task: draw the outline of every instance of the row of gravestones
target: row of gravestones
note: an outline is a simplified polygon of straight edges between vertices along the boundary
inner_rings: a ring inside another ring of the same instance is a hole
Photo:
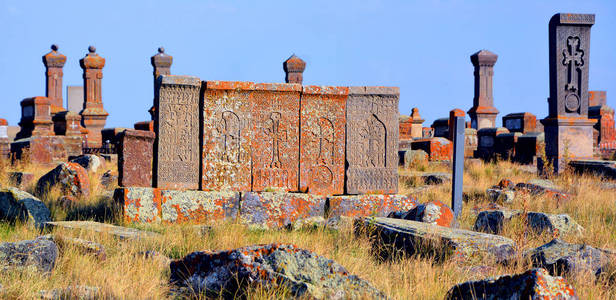
[[[207,81],[188,76],[163,75],[158,78],[155,106],[154,127],[156,139],[154,146],[153,186],[165,189],[184,189],[212,191],[266,191],[270,190],[295,191],[324,195],[377,193],[394,194],[398,188],[397,164],[398,160],[398,113],[399,89],[392,87],[351,87],[305,86],[298,84]]]

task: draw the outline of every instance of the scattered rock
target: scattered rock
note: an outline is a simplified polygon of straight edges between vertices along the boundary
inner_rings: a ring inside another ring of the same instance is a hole
[[[116,299],[107,295],[103,295],[99,287],[84,286],[78,285],[76,286],[55,289],[51,290],[40,290],[41,299],[50,300],[57,300],[72,299],[87,300],[110,299]]]
[[[422,165],[427,165],[429,158],[429,154],[422,150],[408,150],[405,152],[404,159],[404,168],[409,169],[411,169],[417,166]]]
[[[486,193],[488,197],[492,202],[505,203],[511,203],[514,201],[515,197],[515,193],[513,190],[505,189],[490,188],[486,190]]]
[[[0,243],[0,270],[17,269],[37,271],[47,273],[51,272],[58,256],[58,248],[54,242],[43,238],[38,238],[34,240],[26,240],[12,243],[10,242]]]
[[[456,285],[449,290],[445,298],[446,300],[469,299],[530,299],[534,300],[545,299],[578,299],[574,288],[561,277],[551,277],[545,269],[532,269],[524,273],[515,275],[504,275],[499,277],[476,281],[471,281]]]
[[[59,249],[61,253],[64,251],[67,246],[71,246],[77,249],[81,255],[92,255],[98,259],[102,261],[106,259],[106,252],[104,246],[98,243],[82,239],[49,234],[39,238],[44,238],[55,242]]]
[[[528,184],[530,184],[538,186],[545,189],[559,189],[557,185],[554,184],[551,180],[545,179],[530,179],[528,182]]]
[[[165,265],[169,265],[170,264],[172,260],[166,256],[162,254],[157,251],[151,250],[147,250],[149,251],[144,251],[139,253],[138,255],[143,258],[146,259],[155,261]]]
[[[129,228],[91,221],[59,221],[57,222],[48,222],[44,225],[52,228],[55,227],[78,230],[85,230],[100,233],[107,233],[121,239],[136,239],[154,237],[158,236],[160,234],[153,232],[140,230],[133,228]]]
[[[518,183],[515,188],[517,192],[518,191],[529,193],[532,195],[547,195],[559,201],[569,200],[573,196],[561,190],[560,190],[549,180],[534,179],[526,183]]]
[[[85,154],[73,159],[70,161],[80,165],[89,172],[90,172],[94,173],[98,171],[98,169],[104,167],[105,164],[104,159],[96,155],[89,154]]]
[[[302,219],[300,219],[294,222],[289,225],[289,229],[294,230],[315,230],[319,228],[323,228],[326,226],[327,222],[322,216],[317,216],[308,218]]]
[[[437,200],[427,203],[423,203],[408,211],[404,212],[393,212],[387,217],[394,218],[403,219],[421,222],[436,225],[447,227],[452,227],[455,223],[455,218],[452,210],[447,205]]]
[[[552,275],[559,275],[568,273],[587,272],[597,275],[604,271],[608,264],[616,258],[615,252],[595,248],[587,245],[579,244],[569,244],[559,239],[555,239],[544,245],[534,249],[526,251],[523,255],[532,261],[534,267],[541,267],[547,269]]]
[[[89,178],[86,170],[79,164],[72,162],[61,163],[54,169],[39,179],[36,189],[38,195],[42,195],[55,186],[59,186],[64,194],[70,193],[72,195],[76,197],[88,197],[90,193]]]
[[[242,294],[245,288],[259,285],[267,288],[282,286],[286,287],[294,297],[317,299],[345,299],[365,297],[376,298],[385,298],[384,294],[365,281],[354,275],[349,275],[346,269],[334,261],[292,245],[278,244],[270,244],[245,247],[227,251],[215,252],[193,252],[183,259],[174,261],[170,264],[171,274],[171,282],[177,285],[187,287],[197,293],[205,293],[209,296],[216,297],[236,297]]]
[[[25,222],[31,222],[37,227],[42,227],[46,222],[51,221],[50,212],[43,202],[29,193],[10,187],[11,188],[0,189],[0,218],[12,222],[18,221]]]
[[[9,177],[9,181],[11,185],[13,185],[18,188],[23,189],[34,182],[34,175],[33,173],[21,172],[10,172],[8,173]]]
[[[117,185],[118,181],[118,176],[113,174],[112,174],[111,170],[107,170],[103,175],[102,174],[100,179],[101,185],[102,185],[107,188],[110,188],[114,186],[112,185]]]
[[[500,236],[459,229],[436,226],[420,222],[398,219],[375,217],[368,217],[355,220],[355,230],[357,234],[367,233],[373,237],[374,249],[389,249],[393,248],[401,250],[410,255],[428,253],[441,261],[453,255],[458,259],[470,261],[479,256],[484,256],[492,258],[499,262],[505,262],[514,256],[514,242],[510,239]],[[390,255],[387,251],[380,255]],[[420,249],[422,253],[417,253]]]
[[[567,214],[550,214],[538,212],[527,212],[525,217],[528,225],[535,233],[540,234],[544,231],[548,231],[553,234],[580,234],[584,229]],[[525,213],[521,210],[499,209],[480,212],[476,220],[473,230],[478,231],[496,234],[502,232],[503,226],[514,218],[523,218]]]
[[[511,189],[515,188],[515,184],[511,180],[507,179],[503,179],[499,182],[498,187],[498,188],[503,189]]]

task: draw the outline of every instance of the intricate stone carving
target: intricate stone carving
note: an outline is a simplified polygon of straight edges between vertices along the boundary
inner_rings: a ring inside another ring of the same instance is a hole
[[[398,88],[376,87],[350,87],[346,114],[347,126],[346,130],[346,158],[347,164],[345,189],[347,193],[351,194],[380,192],[381,193],[396,193],[398,186],[397,161],[398,157],[398,110],[399,92]]]
[[[156,109],[158,121],[155,125],[156,135],[156,144],[155,148],[156,158],[156,184],[158,188],[177,189],[197,189],[199,185],[199,154],[200,150],[199,135],[199,94],[201,83],[198,78],[187,76],[161,76],[160,81]]]

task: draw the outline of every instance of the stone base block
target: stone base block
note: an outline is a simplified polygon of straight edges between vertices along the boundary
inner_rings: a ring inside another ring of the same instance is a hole
[[[453,146],[452,142],[445,138],[437,137],[433,138],[416,140],[411,143],[411,150],[424,150],[429,156],[430,161],[448,161],[452,160],[453,154]]]
[[[328,197],[326,205],[327,216],[331,218],[341,216],[352,217],[375,216],[386,216],[390,213],[396,211],[410,210],[418,205],[417,199],[404,195],[385,195],[367,194],[365,195],[339,196]]]
[[[82,139],[78,136],[35,136],[27,138],[21,139],[11,143],[11,152],[16,160],[25,158],[24,152],[29,148],[29,158],[32,163],[51,165],[55,162],[60,162],[67,161],[70,156],[78,156],[82,154]]]
[[[229,219],[233,220],[237,217],[239,209],[240,194],[237,192],[216,192],[194,191],[166,190],[157,188],[139,187],[116,188],[114,195],[114,200],[122,206],[125,220],[131,222],[173,223],[180,222],[190,222],[201,223],[209,221]]]
[[[326,197],[312,194],[277,192],[248,192],[242,194],[241,201],[240,219],[243,223],[263,225],[269,228],[276,228],[283,227],[302,219],[313,217],[323,217],[325,213],[325,209]]]

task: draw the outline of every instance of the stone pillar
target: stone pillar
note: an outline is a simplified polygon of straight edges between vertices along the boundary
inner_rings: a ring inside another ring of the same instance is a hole
[[[417,108],[416,107],[412,109],[412,112],[410,118],[411,123],[412,121],[411,130],[411,135],[413,139],[418,139],[423,138],[422,125],[425,120],[421,118]]]
[[[283,64],[283,68],[286,74],[285,77],[285,83],[295,83],[302,84],[303,80],[303,73],[307,64],[301,59],[294,54],[286,60]]]
[[[33,136],[54,136],[53,123],[51,119],[51,105],[50,100],[46,97],[38,97],[27,98],[21,101],[22,113],[21,119],[19,124],[20,126],[20,131],[15,138],[18,139],[27,138]]]
[[[62,86],[63,78],[63,67],[66,61],[66,56],[58,52],[58,46],[54,44],[51,47],[51,51],[42,57],[43,62],[46,68],[46,97],[50,100],[52,117],[57,113],[64,110],[63,107]]]
[[[157,78],[161,75],[170,75],[170,68],[173,62],[173,57],[165,53],[165,49],[159,46],[157,54],[151,57],[151,63],[153,67],[154,85],[154,94],[156,98],[157,84]],[[151,120],[153,121],[156,115],[155,110],[155,104],[148,110],[151,116]],[[153,127],[153,123],[152,123],[147,126],[149,127]],[[157,103],[156,99],[154,99],[154,103]]]
[[[449,140],[453,141],[455,134],[454,128],[455,126],[454,121],[456,117],[464,117],[467,115],[460,109],[455,109],[451,110],[449,114],[449,130],[448,134]]]
[[[82,117],[82,124],[89,132],[87,135],[86,147],[101,147],[102,143],[101,130],[104,128],[108,114],[103,108],[102,97],[102,92],[101,81],[103,77],[102,70],[105,64],[105,59],[97,54],[94,46],[88,47],[89,53],[82,59],[80,60],[80,64],[84,72],[83,76],[84,80],[84,109],[79,113]]]
[[[564,159],[592,159],[593,154],[592,137],[592,127],[596,121],[588,119],[588,78],[590,47],[590,31],[595,19],[595,14],[561,14],[553,15],[549,23],[549,59],[550,83],[549,112],[548,117],[540,121],[544,126],[547,158],[553,163],[554,171],[559,172],[563,170],[561,165]]]
[[[8,122],[4,119],[0,119],[0,158],[2,158],[6,159],[10,157],[10,143],[7,130],[8,128]]]
[[[482,50],[470,56],[474,69],[474,91],[473,106],[468,112],[471,119],[471,127],[476,129],[489,128],[495,127],[495,119],[499,111],[494,107],[493,100],[493,68],[497,60],[498,56],[490,51]]]

